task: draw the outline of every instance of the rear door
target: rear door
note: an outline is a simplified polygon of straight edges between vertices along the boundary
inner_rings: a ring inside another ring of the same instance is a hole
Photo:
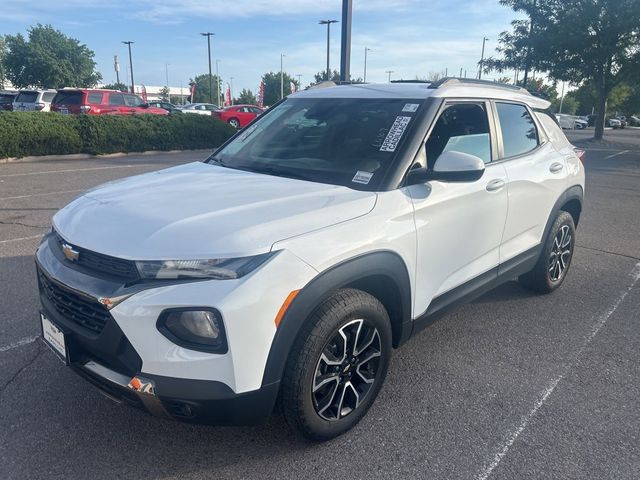
[[[509,102],[497,101],[493,103],[498,125],[498,141],[500,160],[506,170],[508,181],[509,209],[500,254],[502,264],[522,254],[533,253],[533,249],[542,242],[543,233],[553,207],[565,188],[567,173],[564,157],[554,147],[536,121],[530,109],[523,104]]]
[[[14,101],[13,106],[13,111],[31,111],[35,110],[35,105],[37,101],[38,97],[38,91],[21,91],[18,95]]]

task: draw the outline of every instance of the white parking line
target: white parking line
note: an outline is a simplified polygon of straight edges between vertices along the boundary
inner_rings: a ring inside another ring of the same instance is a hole
[[[8,345],[2,346],[0,346],[0,352],[5,352],[22,346],[30,344],[36,341],[39,337],[39,335],[23,338],[15,342]]]
[[[75,193],[84,191],[87,189],[77,189],[75,190],[59,191],[55,192],[43,193],[24,195],[9,197],[0,198],[0,201],[6,200],[10,200],[27,198],[44,196],[62,194],[71,193]]]
[[[476,476],[476,480],[487,480],[491,474],[507,453],[518,437],[528,425],[531,420],[545,403],[556,387],[566,376],[572,369],[580,359],[586,349],[611,316],[618,308],[623,301],[640,279],[640,263],[637,263],[630,274],[632,281],[630,285],[623,291],[618,296],[609,309],[599,317],[591,331],[577,352],[573,357],[565,366],[560,375],[551,381],[547,388],[541,392],[532,409],[525,415],[521,419],[517,427],[505,437],[505,440],[489,464]]]
[[[1,175],[0,174],[0,178],[4,178],[22,176],[26,176],[48,174],[53,174],[74,172],[91,171],[113,169],[129,168],[147,166],[154,166],[151,164],[140,164],[138,165],[124,165],[114,166],[96,167],[80,169],[71,169],[55,170],[32,172]]]
[[[41,233],[40,235],[36,235],[27,237],[15,238],[16,239],[1,240],[0,243],[1,244],[18,241],[35,239],[40,238],[42,238],[43,235]]]
[[[610,159],[620,155],[622,155],[626,153],[629,153],[629,150],[624,150],[619,152],[605,157],[605,159]]]

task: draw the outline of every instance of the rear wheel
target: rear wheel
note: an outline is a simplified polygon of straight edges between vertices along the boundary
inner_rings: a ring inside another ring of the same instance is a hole
[[[313,314],[307,327],[302,331],[291,352],[283,378],[281,393],[281,409],[288,424],[307,438],[318,440],[326,440],[342,434],[354,426],[365,415],[375,399],[385,379],[391,352],[391,331],[389,318],[385,309],[377,299],[361,290],[345,289],[338,291],[322,303]]]
[[[233,118],[228,121],[228,124],[234,127],[235,128],[239,128],[240,126],[239,120],[235,118]]]
[[[559,287],[565,279],[571,263],[575,244],[575,227],[573,218],[568,212],[560,211],[550,230],[539,259],[533,270],[519,277],[520,283],[526,288],[541,293],[550,293]]]

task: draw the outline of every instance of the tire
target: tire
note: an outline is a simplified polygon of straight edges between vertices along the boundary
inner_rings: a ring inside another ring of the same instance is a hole
[[[231,118],[228,122],[228,124],[237,129],[238,128],[240,127],[240,123],[239,123],[238,119],[234,118]]]
[[[569,270],[575,247],[575,227],[573,218],[568,212],[560,211],[555,220],[544,243],[541,254],[535,267],[529,272],[519,277],[520,284],[527,289],[544,294],[553,292],[562,284]]]
[[[280,392],[280,409],[288,425],[308,439],[322,441],[341,435],[357,424],[365,415],[381,389],[387,372],[392,348],[390,320],[384,307],[376,298],[362,291],[353,289],[343,289],[337,291],[318,306],[295,342],[286,365]]]

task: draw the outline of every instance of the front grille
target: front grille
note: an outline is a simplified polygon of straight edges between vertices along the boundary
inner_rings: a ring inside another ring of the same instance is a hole
[[[135,262],[102,254],[69,244],[56,232],[54,232],[57,245],[61,250],[64,243],[69,245],[80,254],[74,263],[82,267],[95,272],[117,277],[128,282],[133,282],[139,280],[139,275],[136,267]]]
[[[107,309],[99,303],[63,287],[55,283],[48,278],[39,269],[38,274],[38,278],[41,291],[58,313],[64,318],[71,321],[93,333],[100,334],[107,322],[111,317]]]

